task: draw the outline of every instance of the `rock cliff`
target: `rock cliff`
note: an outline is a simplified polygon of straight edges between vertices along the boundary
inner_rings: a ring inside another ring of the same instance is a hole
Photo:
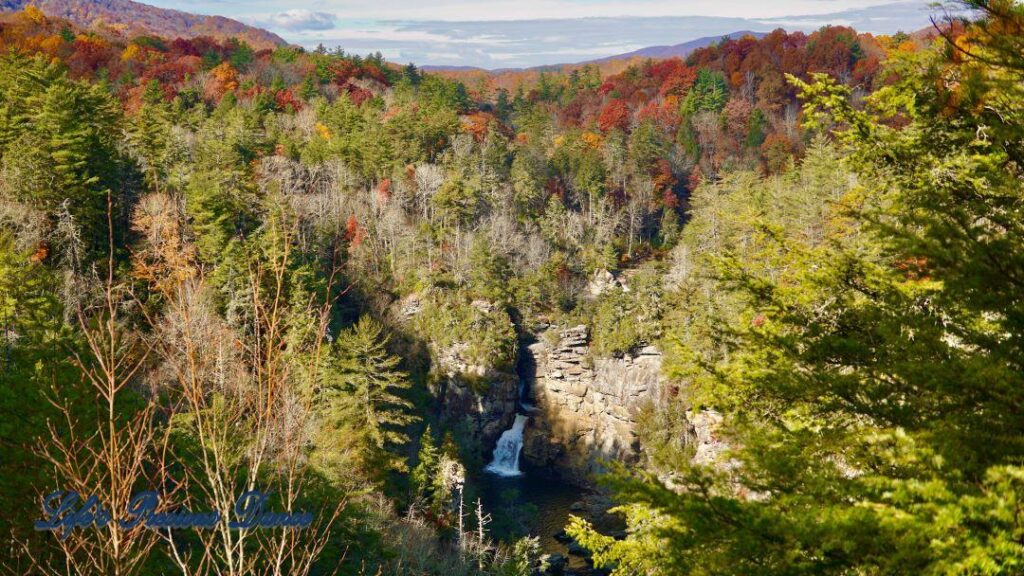
[[[584,325],[557,332],[555,344],[539,342],[527,348],[536,368],[535,376],[526,378],[536,409],[524,436],[524,458],[534,467],[554,473],[571,482],[586,485],[592,482],[594,474],[602,469],[601,460],[637,461],[641,452],[636,433],[636,415],[642,403],[658,397],[662,393],[661,354],[651,345],[623,358],[591,358],[588,346],[588,332]]]
[[[463,359],[462,346],[456,345],[439,354],[440,394],[443,400],[443,415],[453,424],[461,420],[469,423],[469,431],[476,435],[482,450],[489,454],[502,432],[510,427],[515,417],[518,403],[520,385],[518,376],[488,367],[469,363]]]
[[[474,353],[472,338],[480,333],[469,333],[467,338],[432,339],[426,342],[431,362],[431,391],[439,401],[440,414],[456,433],[464,436],[460,440],[467,446],[478,446],[482,457],[489,455],[501,434],[512,425],[518,408],[520,380],[517,374],[504,362],[496,362],[494,358],[482,358],[478,351]],[[406,324],[411,331],[422,330],[415,322],[431,309],[431,294],[426,292],[410,294],[393,304],[392,312],[397,322]],[[492,303],[482,300],[475,300],[470,305],[474,314],[485,316],[493,315],[493,324],[507,323],[509,331],[513,332],[513,326],[507,315]],[[475,322],[481,319],[471,315]]]

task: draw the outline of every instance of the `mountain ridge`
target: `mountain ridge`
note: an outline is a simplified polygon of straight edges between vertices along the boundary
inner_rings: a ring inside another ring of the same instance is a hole
[[[758,39],[762,38],[768,34],[767,32],[757,32],[749,30],[742,30],[716,36],[708,36],[672,45],[662,45],[650,46],[629,52],[588,61],[588,63],[598,63],[612,60],[625,59],[637,57],[659,59],[677,57],[684,58],[694,51],[711,45],[724,39],[737,39],[747,36],[751,36]]]
[[[600,58],[576,62],[569,62],[527,67],[512,67],[491,69],[473,66],[466,66],[424,65],[420,68],[426,71],[453,72],[478,72],[497,73],[523,71],[556,71],[568,66],[580,66],[588,64],[601,64],[619,60],[627,60],[635,58],[643,58],[662,59],[676,57],[684,58],[694,51],[714,44],[724,39],[736,39],[749,36],[759,39],[767,35],[767,32],[757,32],[749,30],[741,30],[722,35],[702,37],[671,45],[659,45],[644,47],[633,51]]]
[[[149,34],[173,39],[177,37],[188,38],[207,36],[220,40],[234,37],[244,41],[257,49],[271,49],[288,43],[276,34],[226,17],[195,14],[178,10],[161,8],[129,0],[0,0],[0,13],[16,12],[33,5],[49,17],[62,18],[84,28],[92,28],[100,24],[119,30],[130,36]]]

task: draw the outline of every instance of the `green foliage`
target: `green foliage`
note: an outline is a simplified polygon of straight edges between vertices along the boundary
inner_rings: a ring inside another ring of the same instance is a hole
[[[452,174],[450,176],[433,197],[434,204],[440,216],[454,228],[472,222],[482,209],[484,197],[483,190],[477,177]]]
[[[147,83],[143,97],[143,105],[135,116],[129,120],[127,137],[139,159],[140,167],[143,171],[148,185],[157,190],[166,177],[169,162],[167,158],[171,124],[171,111],[169,106],[164,100],[162,85],[155,79]]]
[[[515,542],[507,560],[487,572],[496,576],[527,576],[534,573],[536,564],[538,565],[541,554],[541,550],[538,537],[524,537]]]
[[[851,177],[839,168],[840,157],[834,148],[819,140],[811,146],[803,162],[796,170],[777,177],[763,178],[753,173],[743,172],[727,175],[719,182],[704,182],[691,196],[691,217],[674,252],[674,270],[678,287],[669,297],[667,325],[675,327],[668,350],[667,364],[670,374],[689,382],[695,377],[712,389],[716,386],[713,373],[704,378],[706,362],[714,362],[728,351],[723,345],[743,323],[753,321],[758,313],[749,309],[749,300],[742,291],[728,290],[720,283],[723,266],[739,266],[753,274],[778,277],[790,265],[791,255],[784,247],[773,244],[772,239],[781,238],[807,245],[819,245],[829,238],[832,206],[850,192]],[[692,388],[702,390],[703,384]],[[843,225],[841,218],[835,225]]]
[[[301,53],[301,49],[293,46],[282,46],[275,49],[273,53],[273,59],[278,62],[285,64],[291,64],[295,62],[299,59]]]
[[[630,277],[627,291],[614,287],[607,289],[595,301],[590,317],[591,335],[591,349],[594,354],[600,356],[619,356],[633,351],[640,346],[657,342],[661,335],[662,296],[661,277],[655,269],[647,269]]]
[[[419,94],[422,101],[427,108],[434,110],[454,111],[458,113],[465,112],[469,106],[469,98],[465,87],[462,83],[445,79],[438,76],[430,75],[423,79],[419,86]]]
[[[436,492],[440,462],[440,453],[432,434],[430,425],[428,425],[420,439],[420,448],[418,453],[417,462],[411,473],[410,478],[418,493],[428,498],[433,496]]]
[[[696,79],[682,103],[682,111],[684,115],[691,115],[701,112],[709,112],[718,113],[722,111],[728,101],[729,95],[726,79],[722,73],[703,68],[698,71]]]
[[[546,159],[535,151],[527,149],[516,154],[513,160],[511,168],[511,179],[514,192],[514,200],[520,213],[533,217],[540,214],[544,207],[546,198],[544,188],[547,178],[547,172],[548,168]]]
[[[650,172],[656,166],[657,162],[671,155],[670,143],[666,138],[664,132],[652,121],[643,121],[630,135],[628,147],[630,165],[635,167],[636,172],[643,174]]]
[[[116,130],[120,117],[115,101],[101,86],[72,81],[61,66],[40,56],[31,59],[10,52],[0,60],[0,160],[6,180],[2,193],[5,199],[28,203],[45,211],[54,219],[63,214],[70,215],[81,228],[85,247],[95,256],[98,250],[106,248],[107,231],[106,212],[108,193],[118,194],[121,157],[117,149]]]
[[[402,70],[402,80],[413,86],[418,86],[422,80],[422,76],[414,63],[408,63]]]
[[[595,566],[602,567],[614,567],[613,574],[640,574],[655,573],[686,574],[689,567],[676,567],[672,565],[667,553],[672,551],[666,547],[665,533],[671,528],[675,528],[675,521],[668,516],[643,505],[625,505],[613,510],[625,516],[630,532],[628,538],[622,541],[597,533],[589,522],[577,517],[571,517],[566,531],[576,541],[591,553]],[[707,574],[715,574],[714,567],[708,566]]]
[[[470,278],[470,284],[475,295],[501,306],[511,303],[511,283],[514,273],[505,255],[495,252],[484,237],[477,237],[472,245],[469,261],[471,267]]]
[[[512,105],[509,98],[508,91],[505,89],[501,88],[497,90],[495,105],[495,113],[498,118],[503,121],[508,121],[510,115],[512,111]]]
[[[381,324],[369,317],[362,317],[356,325],[340,334],[331,351],[332,357],[323,387],[319,392],[322,413],[326,424],[351,439],[366,470],[379,473],[389,469],[405,469],[404,459],[398,450],[410,441],[404,428],[418,419],[410,412],[412,406],[405,396],[412,385],[407,375],[398,368],[399,359],[387,351],[388,338]]]
[[[60,417],[50,402],[55,398],[71,398],[85,400],[78,386],[77,377],[68,360],[68,353],[74,344],[74,338],[63,322],[63,311],[54,290],[55,276],[44,266],[29,260],[30,254],[17,249],[10,234],[0,231],[0,459],[6,472],[0,476],[0,504],[7,512],[0,520],[0,528],[7,533],[25,536],[27,527],[22,519],[37,514],[37,488],[47,483],[50,471],[34,448],[41,440],[47,421]]]
[[[198,148],[192,173],[184,190],[186,211],[196,235],[196,245],[203,261],[219,265],[232,250],[232,241],[253,229],[258,202],[248,176],[248,161],[256,154],[260,144],[252,132],[256,120],[252,114],[240,108],[231,108],[222,112],[223,116],[207,119],[205,134]]]
[[[578,133],[571,133],[566,138],[566,143],[556,149],[555,154],[551,160],[551,167],[558,172],[567,183],[581,205],[586,206],[588,210],[594,210],[596,202],[604,196],[607,177],[607,169],[598,151],[593,149],[584,142]]]
[[[512,368],[516,355],[516,336],[513,323],[505,310],[497,306],[486,306],[478,302],[471,304],[455,299],[432,298],[424,304],[423,310],[415,318],[416,332],[429,339],[440,351],[457,346],[465,346],[459,353],[469,363],[499,370]]]
[[[542,101],[553,101],[558,100],[564,87],[548,73],[543,70],[539,75],[538,81],[536,89],[537,93],[537,98]]]
[[[153,36],[138,36],[132,39],[132,43],[142,47],[162,52],[167,51],[167,46],[163,39]]]
[[[421,438],[417,462],[410,475],[410,479],[416,491],[416,497],[426,504],[430,514],[442,522],[452,523],[451,512],[455,509],[456,503],[451,477],[447,475],[454,470],[464,468],[459,459],[458,451],[450,431],[445,435],[443,445],[439,448],[428,424]],[[457,497],[465,497],[461,493]],[[443,526],[450,530],[451,526]]]
[[[250,45],[243,41],[231,38],[228,42],[228,47],[230,54],[228,60],[235,69],[241,71],[245,71],[254,60],[255,53]]]
[[[674,470],[673,491],[648,474],[621,474],[609,481],[624,501],[631,536],[622,542],[609,539],[578,520],[570,531],[595,552],[595,561],[623,574],[1013,574],[1024,566],[1020,524],[1010,511],[1020,502],[1024,429],[1015,414],[1022,398],[1018,269],[1024,237],[1019,228],[1021,138],[1024,128],[1020,53],[999,52],[1000,42],[979,41],[970,57],[950,59],[939,49],[910,55],[893,63],[897,79],[858,108],[851,103],[848,91],[823,74],[800,86],[808,100],[808,116],[820,126],[837,126],[850,168],[860,183],[828,203],[811,202],[795,228],[769,211],[725,219],[707,218],[715,241],[743,241],[724,248],[708,279],[736,299],[685,320],[689,326],[704,325],[704,341],[682,335],[676,375],[688,379],[704,400],[722,409],[736,467],[729,470],[664,460]],[[986,29],[1010,30],[1024,19],[1016,6],[990,16],[1003,21]],[[940,82],[951,75],[968,79],[962,86]],[[699,268],[686,274],[700,293]],[[690,243],[689,258],[697,257],[706,247]]]
[[[748,132],[745,144],[751,148],[759,148],[764,142],[766,137],[767,123],[767,119],[764,114],[760,109],[754,109],[751,113],[748,122]]]
[[[198,235],[197,244],[201,257],[208,262],[217,262],[223,257],[228,245],[238,230],[238,216],[243,208],[240,197],[223,188],[227,182],[219,176],[219,171],[201,172],[193,176],[186,191],[188,202],[188,212],[191,217],[193,228]]]

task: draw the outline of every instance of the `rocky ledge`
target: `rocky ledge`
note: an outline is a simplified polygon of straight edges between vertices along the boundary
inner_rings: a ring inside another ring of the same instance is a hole
[[[519,379],[517,375],[499,371],[487,366],[475,365],[464,360],[464,345],[456,345],[438,354],[443,414],[452,423],[464,420],[469,422],[469,432],[476,435],[477,443],[485,454],[489,454],[502,432],[511,426],[516,414],[519,392]]]
[[[582,485],[591,485],[594,474],[602,470],[602,460],[634,462],[639,458],[640,448],[636,433],[636,415],[642,403],[658,397],[662,392],[661,353],[652,346],[644,347],[634,354],[616,358],[590,358],[587,326],[581,325],[558,332],[556,343],[539,342],[527,348],[536,368],[536,375],[528,381],[536,407],[536,413],[524,436],[524,457],[534,467],[555,472],[565,480]]]

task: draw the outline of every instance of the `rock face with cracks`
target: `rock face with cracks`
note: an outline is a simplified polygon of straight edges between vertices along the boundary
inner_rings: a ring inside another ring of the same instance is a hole
[[[503,431],[510,427],[515,417],[519,393],[519,380],[516,375],[464,360],[462,346],[456,345],[440,353],[439,363],[443,375],[442,384],[443,412],[446,418],[453,422],[466,419],[470,424],[470,430],[477,438],[488,454]],[[486,383],[477,387],[478,383]]]
[[[535,472],[550,475],[583,487],[592,487],[609,460],[631,464],[640,461],[642,450],[637,432],[637,417],[645,404],[667,401],[670,391],[662,375],[662,354],[655,346],[645,346],[620,357],[592,357],[588,329],[581,325],[569,328],[548,327],[538,341],[521,349],[518,373],[510,373],[467,360],[466,344],[457,344],[435,352],[440,376],[443,416],[451,422],[465,421],[468,425],[462,432],[473,435],[484,456],[489,456],[501,434],[511,426],[520,403],[520,393],[526,389],[525,407],[533,404],[523,436],[522,461]],[[728,446],[718,435],[722,417],[711,410],[687,413],[690,426],[680,441],[694,448],[694,462],[729,466],[722,454]]]
[[[642,403],[660,396],[662,387],[661,367],[662,355],[655,347],[648,346],[620,358],[591,358],[588,345],[589,337],[586,325],[558,331],[555,343],[537,342],[525,351],[532,356],[535,375],[524,375],[537,408],[524,436],[524,457],[531,465],[556,474],[566,480],[581,485],[591,484],[595,473],[602,471],[602,460],[634,462],[639,458],[640,448],[636,433],[636,415]]]

